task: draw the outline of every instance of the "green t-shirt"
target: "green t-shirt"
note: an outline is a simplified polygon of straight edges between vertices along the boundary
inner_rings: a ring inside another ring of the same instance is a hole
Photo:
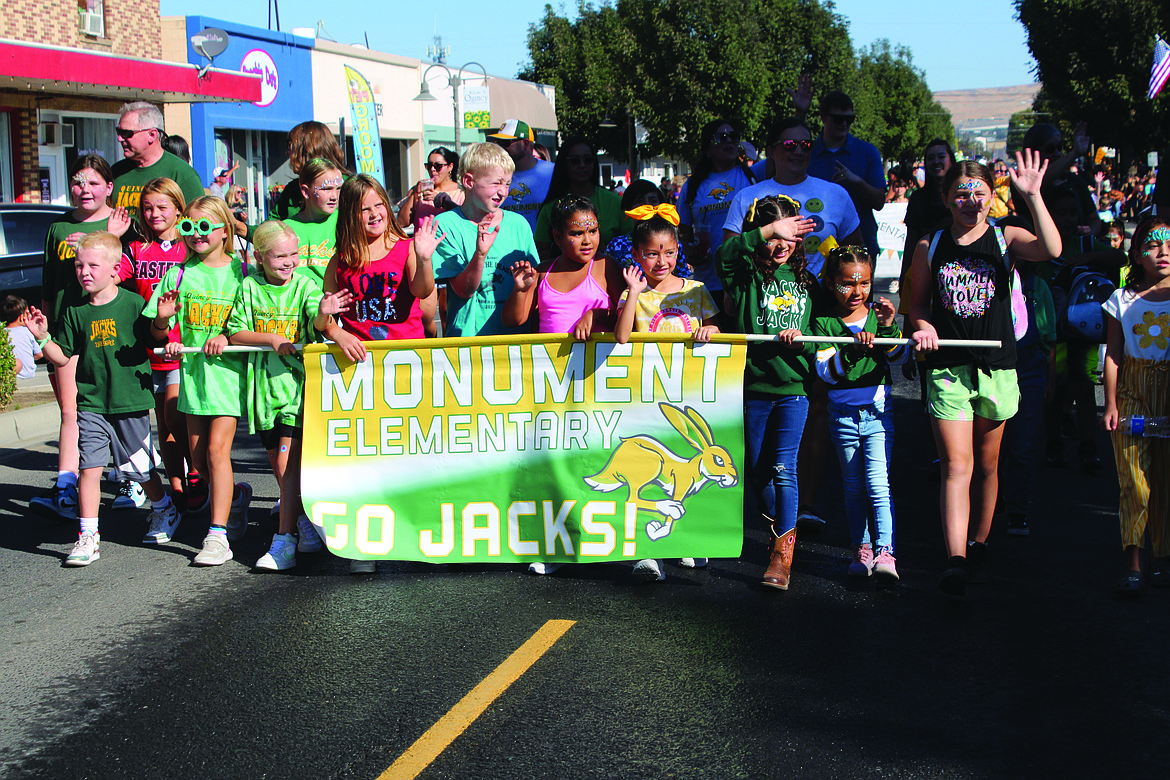
[[[164,151],[162,157],[152,165],[144,167],[136,165],[133,161],[124,159],[113,165],[114,187],[112,195],[115,208],[124,207],[130,212],[132,229],[136,223],[134,219],[137,214],[143,187],[154,178],[167,178],[177,182],[187,204],[204,195],[204,188],[199,176],[191,166],[175,155]]]
[[[242,331],[261,333],[281,333],[293,344],[311,343],[315,318],[324,291],[310,276],[297,274],[287,285],[277,286],[270,284],[261,276],[250,276],[243,281],[227,323],[227,333],[232,334]],[[249,430],[271,430],[277,423],[302,427],[304,372],[302,355],[284,356],[271,351],[250,354],[245,385],[250,413]]]
[[[527,261],[535,267],[539,262],[532,234],[526,219],[518,214],[504,210],[502,215],[498,233],[487,255],[479,287],[469,299],[462,298],[449,287],[447,294],[447,336],[504,335],[528,330],[527,326],[509,329],[502,323],[502,309],[515,287],[510,268],[521,259]],[[435,279],[452,279],[462,271],[475,254],[479,228],[466,217],[461,207],[439,215],[436,220],[439,232],[445,235],[433,255]]]
[[[336,210],[321,223],[302,221],[303,212],[289,217],[284,221],[297,234],[300,257],[298,273],[314,279],[319,287],[323,286],[323,282],[326,268],[335,251],[337,216]]]
[[[219,268],[209,268],[197,259],[188,261],[167,271],[147,305],[144,314],[151,319],[156,318],[159,297],[167,291],[178,289],[178,314],[171,320],[171,327],[178,321],[181,342],[186,347],[203,347],[207,340],[223,333],[244,277],[244,269],[238,258],[233,257],[231,263]],[[207,356],[201,352],[182,355],[178,408],[182,413],[211,416],[243,416],[246,357],[241,353]]]
[[[111,415],[146,411],[154,407],[153,386],[147,350],[143,346],[149,343],[149,321],[141,317],[145,303],[141,296],[117,287],[117,295],[113,300],[101,305],[85,303],[67,308],[60,321],[59,333],[54,339],[66,356],[77,355],[77,404],[79,410]]]
[[[596,186],[590,198],[597,210],[598,214],[600,247],[606,247],[613,238],[620,234],[624,213],[621,208],[621,196],[601,186]],[[551,217],[552,203],[545,203],[538,214],[535,231],[535,240],[550,244],[554,244],[551,226]]]
[[[65,308],[82,304],[88,297],[77,280],[75,264],[76,251],[66,243],[65,238],[74,233],[81,232],[86,234],[108,229],[108,218],[90,222],[79,221],[70,212],[50,225],[46,240],[42,279],[42,299],[52,304],[52,316],[54,323],[54,332],[59,332],[60,324]]]

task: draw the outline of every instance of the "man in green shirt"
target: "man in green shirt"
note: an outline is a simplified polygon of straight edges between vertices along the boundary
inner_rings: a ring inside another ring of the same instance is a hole
[[[116,132],[125,158],[113,165],[114,181],[113,200],[115,208],[125,207],[130,213],[134,225],[144,185],[155,178],[170,178],[178,184],[187,203],[205,194],[201,178],[189,164],[164,149],[161,142],[165,134],[162,112],[151,103],[140,101],[126,104],[120,110]]]

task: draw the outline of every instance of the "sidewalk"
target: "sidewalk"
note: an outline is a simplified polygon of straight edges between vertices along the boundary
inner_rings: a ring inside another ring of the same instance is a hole
[[[38,367],[37,375],[32,379],[19,381],[12,403],[7,410],[0,414],[0,448],[13,448],[21,443],[55,437],[60,425],[59,407],[53,397],[51,386],[43,367]]]

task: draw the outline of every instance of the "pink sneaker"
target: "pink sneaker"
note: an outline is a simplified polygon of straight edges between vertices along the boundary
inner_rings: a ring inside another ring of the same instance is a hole
[[[872,550],[869,544],[862,544],[855,548],[853,560],[848,569],[848,575],[855,577],[869,577],[872,572],[874,561]]]
[[[873,572],[876,580],[881,584],[893,584],[899,580],[899,576],[896,569],[895,560],[890,547],[885,546],[878,548],[878,552],[874,560]]]

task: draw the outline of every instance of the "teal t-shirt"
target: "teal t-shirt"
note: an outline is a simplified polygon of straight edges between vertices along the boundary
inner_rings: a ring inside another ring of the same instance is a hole
[[[519,333],[527,327],[509,328],[502,323],[503,307],[515,287],[510,267],[524,259],[536,267],[539,262],[533,237],[527,221],[523,217],[505,210],[502,215],[498,233],[486,257],[479,287],[470,298],[463,298],[447,287],[447,335],[454,337]],[[435,279],[452,279],[466,267],[476,251],[478,227],[466,217],[461,207],[444,213],[435,218],[439,232],[445,234],[434,255]]]
[[[297,234],[300,260],[297,272],[315,280],[318,286],[322,288],[326,268],[335,251],[337,218],[337,211],[331,214],[321,223],[303,221],[303,211],[284,220],[287,225]]]
[[[179,293],[177,315],[171,321],[171,327],[178,322],[181,343],[186,347],[203,347],[207,340],[223,333],[245,274],[243,266],[238,258],[233,257],[231,262],[221,268],[209,268],[197,259],[188,261],[167,271],[145,308],[144,315],[152,319],[156,317],[159,297],[168,291],[177,289]],[[239,353],[208,356],[200,352],[182,355],[178,408],[182,413],[209,416],[242,416],[244,412],[244,386],[246,363],[244,355]]]
[[[272,285],[261,276],[253,275],[243,280],[227,323],[227,333],[233,334],[243,331],[262,333],[280,333],[294,344],[312,343],[313,325],[323,293],[322,288],[307,275],[296,274],[288,284],[281,286]],[[304,374],[302,355],[287,356],[267,351],[249,355],[245,385],[249,412],[249,431],[270,430],[278,424],[302,427]]]

